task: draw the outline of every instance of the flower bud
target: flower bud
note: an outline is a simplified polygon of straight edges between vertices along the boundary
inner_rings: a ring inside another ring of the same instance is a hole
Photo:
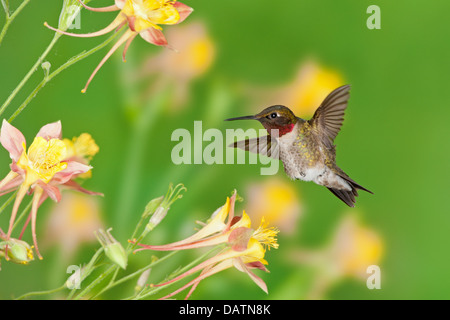
[[[147,224],[146,229],[152,230],[155,227],[162,221],[167,214],[169,208],[165,208],[161,206],[159,206],[156,210],[155,212],[150,219],[149,223]]]
[[[65,285],[69,290],[76,289],[80,289],[81,282],[82,280],[82,276],[85,270],[85,267],[80,267],[73,265],[67,269],[67,272],[73,272],[73,273],[66,281]]]
[[[46,61],[42,63],[41,66],[44,72],[45,77],[49,77],[48,76],[50,72],[51,65],[50,62]]]
[[[153,214],[156,210],[161,204],[164,198],[164,196],[161,196],[150,201],[146,206],[144,212],[142,216],[144,218],[146,218]]]
[[[151,268],[143,272],[140,276],[135,287],[135,293],[137,293],[141,291],[146,285],[146,283],[148,279],[151,272]]]
[[[78,0],[64,0],[63,3],[63,7],[60,14],[58,28],[63,31],[67,30],[79,13],[81,9],[81,5]]]
[[[146,234],[150,231],[154,229],[165,217],[172,204],[178,199],[182,198],[182,192],[187,191],[183,184],[179,184],[173,188],[172,184],[171,184],[167,193],[165,197],[161,197],[153,200],[147,205],[146,209],[153,210],[154,212],[146,226],[144,233]]]
[[[7,259],[14,263],[21,264],[27,264],[34,259],[32,248],[29,244],[24,241],[16,239],[9,239],[11,240],[0,243],[0,249],[4,255],[5,249],[8,245],[7,255]]]
[[[113,237],[109,232],[113,229],[109,229],[105,232],[103,229],[99,229],[98,234],[96,232],[96,235],[100,243],[103,247],[106,255],[111,261],[123,269],[126,269],[127,263],[128,258],[125,250],[119,242],[115,239]]]

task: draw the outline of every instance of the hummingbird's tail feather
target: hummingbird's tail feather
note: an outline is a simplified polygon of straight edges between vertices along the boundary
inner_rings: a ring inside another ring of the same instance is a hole
[[[344,179],[349,183],[352,188],[352,192],[353,190],[356,192],[355,196],[359,196],[358,195],[356,191],[357,190],[362,190],[372,194],[374,194],[373,192],[363,187],[357,183],[347,175],[344,172],[343,176],[341,173],[339,176]]]
[[[373,194],[373,192],[363,187],[350,178],[350,177],[343,172],[339,176],[346,181],[351,188],[351,190],[350,191],[346,190],[328,187],[329,190],[340,199],[350,207],[354,207],[356,201],[355,197],[359,196],[358,195],[358,191],[356,190],[362,190],[367,192]]]
[[[350,207],[354,207],[355,205],[356,199],[355,201],[355,196],[357,196],[357,190],[352,188],[352,191],[342,190],[328,187],[328,191],[329,190],[337,197],[345,203]]]

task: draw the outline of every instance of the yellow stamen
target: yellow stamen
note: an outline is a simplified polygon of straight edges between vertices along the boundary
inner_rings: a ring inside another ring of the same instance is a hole
[[[18,166],[22,169],[26,171],[26,178],[25,185],[32,185],[36,180],[41,180],[47,184],[57,172],[64,170],[67,166],[67,162],[60,162],[65,158],[66,152],[66,146],[60,139],[50,139],[48,141],[41,137],[36,137],[30,147],[27,154],[25,145],[23,142],[23,148],[24,150],[18,162]]]
[[[272,247],[276,249],[280,246],[277,242],[277,238],[276,238],[279,231],[277,228],[273,227],[266,228],[268,224],[265,221],[264,217],[263,217],[260,225],[256,231],[254,233],[252,237],[253,238],[257,240],[262,244],[263,244],[265,248],[270,250],[271,246]]]

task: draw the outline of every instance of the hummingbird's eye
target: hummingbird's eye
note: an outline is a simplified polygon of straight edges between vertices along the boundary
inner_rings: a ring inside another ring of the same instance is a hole
[[[274,119],[275,118],[278,116],[277,113],[272,113],[270,116],[270,118]]]

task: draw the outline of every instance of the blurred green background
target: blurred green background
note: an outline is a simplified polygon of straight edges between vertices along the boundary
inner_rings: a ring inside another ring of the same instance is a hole
[[[148,243],[161,244],[182,239],[194,231],[196,219],[205,221],[235,188],[245,201],[237,203],[237,212],[248,211],[252,186],[263,186],[275,177],[259,176],[260,165],[173,165],[170,152],[177,142],[171,141],[171,133],[178,128],[193,130],[193,120],[203,120],[203,129],[261,128],[258,122],[226,123],[222,119],[254,113],[271,103],[265,97],[294,82],[299,71],[313,61],[315,68],[335,74],[342,84],[352,84],[351,97],[342,129],[336,140],[338,165],[355,180],[376,194],[361,194],[354,209],[348,208],[324,188],[311,183],[289,180],[281,169],[276,180],[295,194],[289,203],[299,215],[294,230],[279,235],[279,249],[267,251],[270,274],[257,273],[268,283],[269,295],[264,294],[244,273],[231,269],[202,281],[191,299],[448,299],[450,283],[448,246],[450,242],[448,192],[450,150],[446,139],[450,137],[449,78],[449,29],[445,24],[450,6],[449,1],[379,1],[291,0],[282,2],[263,0],[186,0],[196,11],[181,25],[164,27],[169,42],[177,49],[176,35],[186,25],[197,23],[203,27],[214,49],[210,65],[191,78],[166,69],[157,62],[170,50],[152,46],[138,37],[132,43],[125,64],[118,52],[103,66],[85,94],[80,93],[89,75],[108,50],[104,49],[61,73],[42,90],[13,124],[21,130],[30,144],[40,127],[49,122],[62,120],[64,137],[70,138],[89,131],[101,149],[93,160],[93,176],[83,186],[106,195],[97,199],[103,225],[112,228],[114,236],[125,244],[148,201],[165,193],[170,182],[184,184],[188,190],[172,207],[167,217],[147,239]],[[62,1],[32,0],[11,26],[0,48],[0,101],[4,101],[50,42],[53,32],[43,26],[44,20],[56,27]],[[44,259],[24,266],[3,262],[0,274],[0,298],[9,299],[30,291],[51,289],[60,286],[68,276],[66,267],[86,263],[98,245],[94,242],[82,243],[71,255],[65,255],[63,247],[46,240],[47,222],[55,205],[48,199],[39,210],[37,226]],[[381,244],[382,256],[376,261],[381,267],[381,290],[368,290],[364,277],[347,273],[334,266],[333,254],[325,264],[302,260],[306,252],[321,252],[334,241],[333,235],[347,215],[355,216]],[[108,37],[84,39],[63,36],[46,59],[55,68],[77,53],[95,46]],[[196,250],[182,253],[153,269],[148,282],[156,282],[179,266],[183,266],[201,254]],[[94,13],[82,10],[80,33],[93,32],[109,24],[117,13]],[[38,69],[4,115],[9,117],[42,78],[42,70]],[[381,30],[369,30],[366,25],[368,5],[381,7]],[[130,283],[104,295],[105,299],[118,299],[132,294],[135,283]],[[145,265],[156,252],[142,252],[131,258],[129,269]],[[0,154],[0,175],[8,174],[10,159],[4,149]],[[0,227],[7,229],[10,209],[0,214]],[[96,7],[111,5],[111,0],[94,0],[89,4]],[[178,41],[189,41],[190,32],[178,36]],[[10,0],[11,6],[16,7],[21,1]],[[297,116],[311,117],[311,111]],[[178,91],[186,94],[175,100]],[[25,239],[32,239],[28,228]],[[62,298],[57,295],[43,298]]]

